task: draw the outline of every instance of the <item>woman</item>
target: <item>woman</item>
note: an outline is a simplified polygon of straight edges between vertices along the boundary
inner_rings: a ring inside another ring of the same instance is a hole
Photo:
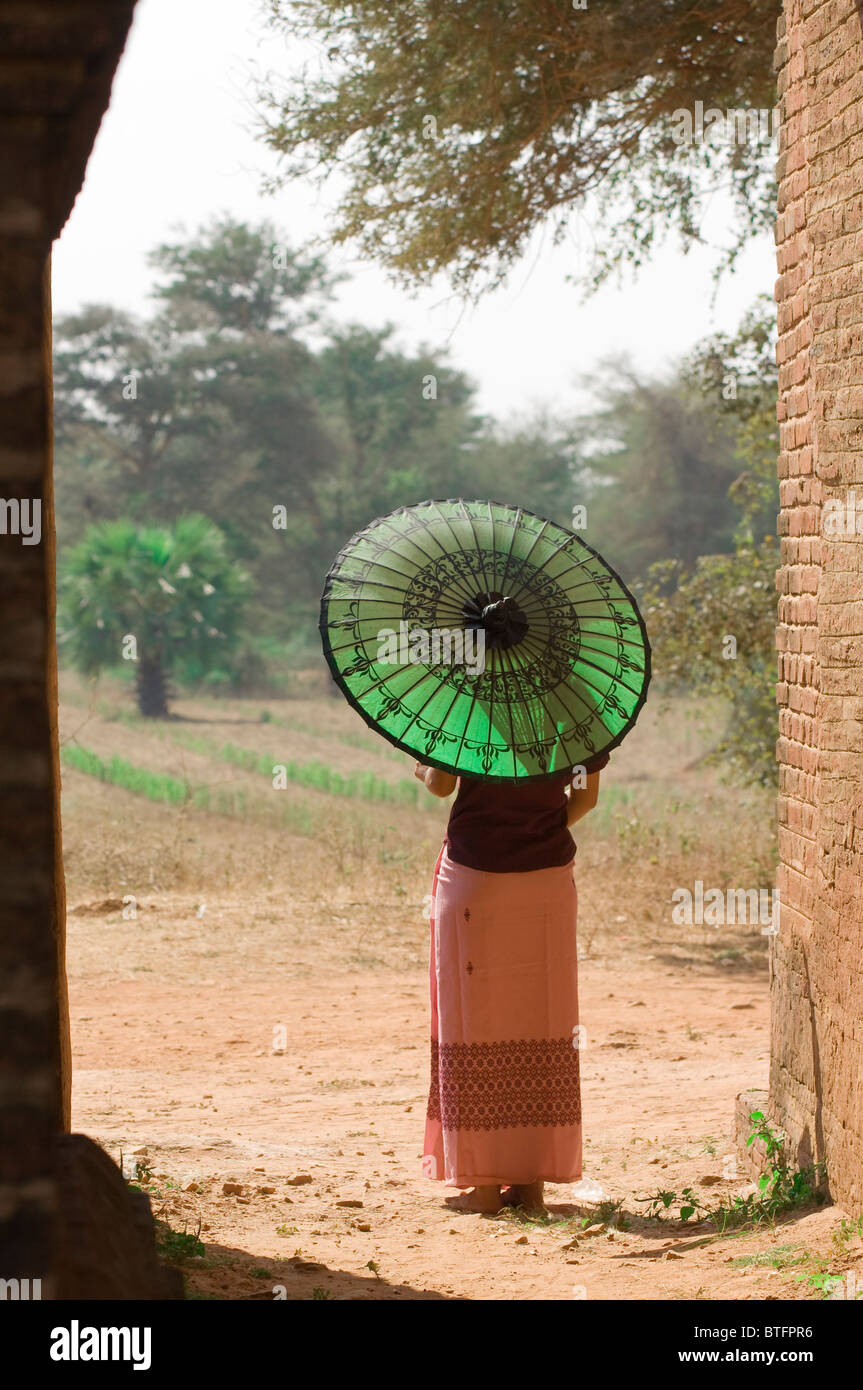
[[[505,1204],[542,1208],[544,1181],[568,1183],[581,1178],[581,1124],[576,936],[575,844],[568,829],[596,805],[600,771],[609,761],[606,753],[585,764],[585,786],[575,787],[571,776],[506,785],[453,775],[418,763],[414,773],[434,796],[447,797],[459,786],[435,874],[431,920],[430,994],[432,1054],[423,1166],[426,1176],[472,1191],[449,1200],[450,1205],[481,1212],[496,1212]]]

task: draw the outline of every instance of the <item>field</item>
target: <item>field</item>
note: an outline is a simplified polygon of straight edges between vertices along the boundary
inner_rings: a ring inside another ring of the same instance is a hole
[[[758,925],[686,926],[671,921],[672,892],[682,887],[773,889],[775,856],[772,794],[727,785],[702,760],[711,740],[683,702],[651,705],[602,777],[600,804],[577,830],[585,1165],[586,1189],[549,1188],[549,1219],[453,1213],[419,1170],[427,1078],[427,895],[447,811],[412,780],[412,762],[371,734],[348,706],[310,678],[306,697],[274,702],[178,698],[173,720],[158,724],[135,715],[126,687],[69,676],[62,681],[61,745],[74,1071],[73,1126],[94,1135],[151,1194],[167,1256],[180,1263],[195,1298],[322,1299],[816,1298],[861,1257],[860,1236],[836,1207],[810,1200],[719,1234],[702,1212],[754,1192],[730,1167],[734,1097],[740,1090],[766,1086],[768,1070],[768,938]]]

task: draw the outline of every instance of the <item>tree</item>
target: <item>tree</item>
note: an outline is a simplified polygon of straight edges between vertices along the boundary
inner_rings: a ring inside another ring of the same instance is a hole
[[[739,223],[730,261],[754,230],[769,227],[775,215],[771,121],[750,118],[773,111],[776,99],[773,61],[780,0],[591,0],[583,5],[557,0],[268,0],[272,26],[315,44],[321,64],[288,80],[270,79],[259,89],[264,139],[284,160],[275,186],[289,177],[337,172],[343,183],[333,236],[338,243],[350,239],[407,281],[426,281],[446,270],[458,287],[473,288],[483,273],[495,285],[520,256],[532,231],[554,217],[556,239],[564,236],[567,212],[593,197],[602,223],[592,275],[596,285],[620,262],[642,263],[665,227],[676,226],[685,248],[699,240],[703,198],[724,180],[738,203]],[[731,117],[726,137],[687,140],[680,112],[694,113],[697,100]]]
[[[160,272],[155,315],[142,320],[107,306],[93,306],[59,320],[54,333],[58,505],[61,549],[80,538],[88,523],[107,518],[169,523],[178,514],[203,511],[224,531],[232,553],[253,573],[258,585],[250,614],[252,637],[294,643],[300,629],[317,644],[316,614],[323,577],[335,553],[353,531],[377,514],[466,480],[467,448],[481,430],[469,380],[428,349],[405,354],[393,342],[392,329],[334,328],[323,321],[322,304],[334,279],[320,261],[291,250],[270,223],[253,228],[222,218],[190,238],[159,247],[150,259]],[[285,508],[287,526],[274,530],[275,508]],[[297,335],[314,326],[317,351]]]
[[[450,366],[443,355],[424,348],[409,354],[395,346],[392,325],[373,330],[354,324],[332,330],[330,339],[318,356],[315,393],[332,437],[337,441],[340,462],[332,515],[343,539],[373,516],[410,502],[424,500],[481,432],[484,423],[473,407],[474,386],[464,374]],[[465,479],[462,467],[459,484]]]
[[[291,246],[272,223],[265,222],[253,227],[225,215],[213,220],[193,238],[159,245],[148,259],[164,278],[155,293],[171,323],[219,334],[244,336],[256,332],[282,336],[295,334],[298,328],[317,322],[337,280],[320,257],[301,253]]]
[[[646,378],[621,358],[606,363],[594,386],[599,408],[577,420],[579,442],[577,450],[580,484],[576,501],[587,506],[586,539],[607,554],[610,560],[632,578],[645,575],[650,564],[673,556],[689,565],[703,554],[733,550],[737,514],[728,492],[740,470],[734,455],[734,432],[730,423],[707,398],[676,370],[663,380]]]
[[[317,425],[308,387],[311,352],[296,336],[296,329],[317,321],[332,280],[320,261],[291,250],[269,223],[254,229],[226,218],[217,220],[189,240],[156,248],[150,259],[163,278],[155,293],[160,310],[146,321],[107,306],[92,306],[59,319],[55,327],[55,417],[61,514],[67,499],[81,516],[74,497],[66,497],[63,462],[68,455],[92,464],[94,451],[114,464],[109,471],[115,497],[113,514],[170,521],[179,513],[201,510],[202,498],[214,499],[228,511],[231,491],[261,464],[261,451],[274,449],[272,430],[261,440],[254,439],[254,423],[272,423],[258,412],[254,392],[271,400],[271,383],[278,383],[279,474],[300,491],[328,452],[326,436]],[[105,506],[110,502],[97,472],[93,480]]]
[[[566,526],[572,523],[574,502],[578,496],[577,482],[579,465],[576,429],[568,422],[556,419],[543,409],[516,419],[504,426],[492,423],[460,459],[462,472],[458,485],[445,489],[443,495],[463,494],[516,503]]]
[[[733,551],[747,492],[760,499],[745,534],[759,535],[763,517],[775,503],[773,422],[768,430],[770,326],[756,317],[733,338],[713,338],[678,371],[653,380],[618,362],[595,381],[596,409],[570,421],[542,413],[501,426],[478,412],[472,380],[432,348],[400,349],[391,327],[332,326],[320,305],[330,278],[324,266],[286,248],[273,226],[251,228],[224,220],[155,254],[160,277],[155,314],[141,320],[109,307],[92,307],[58,321],[56,336],[57,488],[61,559],[96,520],[170,526],[178,515],[204,514],[222,531],[226,553],[254,577],[254,594],[245,610],[243,658],[227,672],[235,689],[273,688],[293,665],[318,659],[317,613],[324,576],[340,546],[373,517],[430,497],[471,496],[513,501],[567,524],[577,503],[588,506],[586,537],[632,581],[656,561]],[[174,679],[199,679],[204,669],[192,657],[171,667]],[[726,401],[722,389],[732,368],[736,373],[736,401]]]
[[[682,374],[708,401],[718,428],[732,427],[737,475],[728,496],[739,516],[734,554],[702,554],[693,565],[667,560],[651,567],[644,593],[645,613],[654,647],[654,667],[668,683],[726,699],[729,711],[726,728],[710,757],[745,782],[776,783],[776,745],[775,650],[776,604],[775,573],[781,558],[775,533],[778,508],[775,333],[775,306],[767,296],[761,296],[744,318],[736,335],[714,335],[683,363]]]
[[[297,334],[318,324],[334,278],[320,260],[291,249],[283,236],[269,222],[253,227],[221,217],[190,237],[156,248],[150,260],[160,274],[154,315],[141,320],[109,306],[91,306],[60,319],[55,326],[55,406],[60,553],[97,519],[168,523],[188,512],[206,513],[223,530],[231,553],[258,577],[267,555],[275,567],[251,608],[252,626],[283,636],[291,621],[285,596],[309,582],[309,563],[287,570],[272,529],[273,506],[287,502],[299,532],[323,533],[324,522],[317,512],[317,484],[335,465],[335,451],[312,390],[315,356]]]
[[[779,445],[776,411],[778,368],[776,360],[776,303],[771,295],[763,294],[757,297],[734,335],[716,334],[709,338],[683,362],[682,373],[714,407],[720,418],[735,430],[735,459],[743,468],[733,485],[729,496],[740,512],[739,540],[758,545],[764,536],[774,536],[780,507],[779,486],[776,463]]]
[[[777,780],[775,670],[776,609],[775,576],[777,557],[774,547],[742,544],[734,554],[702,556],[690,568],[672,560],[653,565],[640,597],[653,648],[654,669],[668,689],[683,688],[703,696],[722,698],[728,706],[726,725],[708,758],[742,782],[769,785]],[[712,721],[712,713],[705,707],[704,722]]]
[[[192,515],[181,518],[173,528],[139,527],[127,520],[95,524],[65,558],[59,589],[61,651],[86,675],[119,665],[123,658],[134,661],[139,712],[147,717],[164,718],[168,715],[166,677],[179,663],[194,657],[204,671],[225,663],[237,643],[240,620],[249,585],[247,575],[228,557],[222,534],[205,517]]]

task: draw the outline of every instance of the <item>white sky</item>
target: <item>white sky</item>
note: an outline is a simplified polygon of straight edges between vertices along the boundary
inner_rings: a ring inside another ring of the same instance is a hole
[[[216,214],[227,213],[247,221],[271,219],[294,245],[327,228],[327,210],[336,195],[305,183],[294,183],[272,198],[261,193],[262,175],[276,169],[275,158],[254,135],[253,73],[296,70],[302,53],[266,29],[258,0],[139,0],[133,28],[82,190],[54,255],[54,311],[67,312],[95,300],[146,313],[151,275],[145,261],[147,251],[182,228],[192,231]],[[411,297],[388,280],[383,270],[343,247],[329,256],[331,266],[349,271],[352,279],[339,289],[334,316],[371,326],[393,322],[400,346],[449,346],[451,360],[478,383],[480,408],[505,419],[543,405],[561,413],[590,404],[586,388],[592,370],[601,358],[624,351],[646,370],[657,369],[714,331],[732,329],[757,293],[772,292],[776,274],[772,237],[754,241],[733,276],[724,279],[714,307],[711,254],[699,250],[686,257],[670,246],[633,280],[608,286],[582,305],[578,289],[563,278],[584,269],[592,231],[574,218],[572,237],[552,248],[550,232],[539,238],[509,281],[475,307],[454,298],[446,283]],[[708,231],[722,242],[727,209],[718,201]]]

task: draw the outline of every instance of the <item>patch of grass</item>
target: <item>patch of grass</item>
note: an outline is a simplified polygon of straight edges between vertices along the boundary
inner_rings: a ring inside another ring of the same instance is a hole
[[[201,1225],[199,1220],[197,1231],[193,1233],[185,1230],[181,1232],[173,1230],[169,1223],[160,1219],[156,1219],[156,1242],[158,1255],[167,1263],[174,1265],[181,1264],[189,1259],[203,1257],[205,1253],[205,1247],[200,1238]]]
[[[843,1273],[830,1273],[828,1262],[822,1259],[813,1258],[814,1267],[811,1273],[795,1275],[795,1281],[800,1282],[805,1280],[809,1288],[813,1290],[818,1300],[839,1299],[853,1301],[863,1300],[863,1280],[859,1286],[853,1274]]]
[[[284,769],[285,780],[304,787],[338,797],[376,802],[388,802],[415,807],[428,805],[429,798],[420,799],[418,782],[414,779],[385,780],[366,770],[345,774],[320,761],[301,762],[293,760],[283,761],[271,754],[262,753],[230,743],[220,744],[197,735],[174,730],[172,741],[202,754],[265,777],[272,783],[275,768]]]
[[[595,1211],[577,1220],[581,1229],[586,1231],[595,1226],[604,1229],[609,1226],[625,1231],[630,1229],[631,1223],[628,1217],[622,1210],[622,1200],[615,1201],[611,1199],[607,1199],[600,1202]]]
[[[83,773],[96,777],[102,781],[145,796],[151,800],[179,804],[189,800],[190,792],[188,784],[166,774],[156,773],[135,766],[125,760],[115,756],[107,763],[98,754],[78,744],[63,744],[60,751],[61,762]]]
[[[856,1219],[843,1218],[840,1222],[839,1226],[831,1235],[831,1241],[836,1249],[844,1252],[844,1247],[853,1240],[863,1238],[863,1215]]]
[[[255,815],[260,816],[260,807],[251,806],[244,788],[196,786],[171,776],[135,766],[116,756],[107,762],[94,752],[78,744],[61,746],[60,754],[62,762],[78,771],[125,790],[141,795],[154,802],[167,802],[173,805],[191,806],[193,810],[246,820]],[[325,817],[313,815],[308,807],[288,802],[279,803],[279,823],[294,833],[309,838],[314,838],[325,829]]]
[[[613,1226],[623,1231],[630,1229],[632,1223],[622,1210],[622,1201],[615,1202],[609,1200],[599,1203],[598,1212],[605,1225]]]
[[[772,1251],[764,1251],[732,1258],[729,1263],[732,1268],[768,1267],[780,1270],[796,1266],[806,1261],[809,1257],[808,1252],[799,1244],[786,1244],[777,1247]]]
[[[836,1253],[832,1261],[829,1257],[815,1255],[805,1251],[795,1263],[808,1263],[809,1269],[794,1276],[796,1282],[805,1284],[814,1297],[819,1300],[863,1301],[863,1279],[856,1269],[835,1269],[836,1258],[847,1261],[848,1257],[847,1246],[853,1241],[863,1237],[863,1216],[855,1219],[843,1218],[836,1229],[831,1234],[831,1242]],[[796,1247],[783,1247],[790,1251]]]
[[[569,1224],[571,1217],[559,1217],[545,1211],[533,1210],[520,1206],[507,1205],[501,1208],[495,1219],[511,1224],[529,1227],[535,1229],[548,1229],[559,1226],[565,1226]]]

